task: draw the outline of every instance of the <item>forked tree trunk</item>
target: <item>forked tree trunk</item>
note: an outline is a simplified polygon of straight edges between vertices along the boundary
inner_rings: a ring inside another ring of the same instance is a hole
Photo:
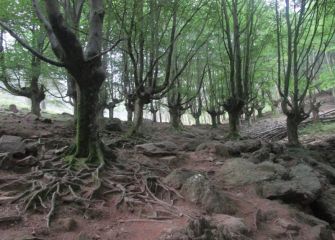
[[[300,144],[298,137],[298,128],[299,122],[297,122],[296,118],[295,118],[291,116],[287,116],[287,130],[288,140],[288,144],[292,146],[299,146]]]

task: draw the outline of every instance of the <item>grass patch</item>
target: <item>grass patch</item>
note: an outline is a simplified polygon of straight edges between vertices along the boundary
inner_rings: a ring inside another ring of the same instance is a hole
[[[299,130],[299,134],[306,135],[316,134],[325,133],[335,133],[335,122],[327,123],[323,123],[319,122],[321,123],[315,123],[311,124],[306,127]]]

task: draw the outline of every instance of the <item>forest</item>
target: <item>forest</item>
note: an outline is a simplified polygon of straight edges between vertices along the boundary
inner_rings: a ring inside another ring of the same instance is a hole
[[[0,0],[0,240],[251,240],[281,239],[286,240],[335,240],[335,0],[30,0]]]

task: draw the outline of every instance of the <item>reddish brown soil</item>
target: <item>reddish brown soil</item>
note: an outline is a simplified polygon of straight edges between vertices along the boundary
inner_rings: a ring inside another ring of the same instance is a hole
[[[162,232],[186,226],[188,218],[184,215],[161,221],[148,219],[140,213],[142,209],[116,209],[115,205],[119,196],[114,196],[94,203],[90,208],[93,212],[86,214],[72,205],[57,206],[58,210],[50,229],[46,229],[46,222],[45,218],[47,211],[43,210],[39,213],[30,211],[23,213],[19,205],[11,204],[0,204],[0,217],[14,215],[23,214],[23,221],[18,223],[0,225],[0,240],[20,240],[25,235],[35,235],[38,239],[61,240],[74,240],[81,234],[85,234],[93,239],[110,240],[156,240]],[[239,208],[236,216],[243,218],[252,232],[252,239],[263,240],[271,239],[269,234],[278,228],[278,219],[282,218],[293,222],[297,222],[290,214],[291,207],[283,204],[258,197],[253,187],[249,186],[231,189],[225,186],[217,186],[234,199]],[[35,121],[27,121],[23,117],[12,114],[8,115],[3,113],[0,117],[0,136],[4,134],[21,136],[25,138],[45,138],[51,149],[70,143],[73,132],[70,124],[63,121],[55,121],[51,124]],[[217,170],[224,159],[218,158],[215,154],[206,152],[187,152],[183,153],[185,160],[176,166],[206,172],[214,179]],[[151,126],[147,124],[146,128],[150,129],[152,140],[170,140],[181,146],[191,140],[183,134],[171,131],[166,124]],[[140,164],[150,164],[160,169],[161,164],[157,159],[144,156],[136,153],[131,149],[119,150],[119,154],[131,161],[136,161]],[[212,130],[205,127],[198,129],[189,127],[186,132],[199,137],[204,141],[217,137],[221,137],[222,129]],[[264,212],[276,209],[278,216],[272,221],[268,222],[261,226],[255,227],[255,215],[260,208]],[[180,213],[186,213],[195,216],[200,215],[205,212],[199,207],[179,199],[175,206],[180,209]],[[301,228],[299,237],[287,235],[276,239],[290,239],[313,240],[310,236],[310,227],[303,224],[297,223]],[[78,226],[72,231],[66,231],[58,221],[65,218],[71,218],[75,220]],[[10,175],[14,177],[19,174],[8,171],[0,171],[1,177]],[[167,173],[161,173],[162,178]]]

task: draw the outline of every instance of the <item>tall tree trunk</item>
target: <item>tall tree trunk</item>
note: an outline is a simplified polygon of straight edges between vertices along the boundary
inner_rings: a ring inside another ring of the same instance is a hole
[[[200,126],[200,116],[198,115],[194,115],[196,116],[192,116],[195,118],[195,122],[196,126]]]
[[[152,111],[153,122],[156,123],[157,121],[157,111]]]
[[[180,129],[181,127],[181,115],[179,109],[175,107],[169,107],[170,121],[170,125],[175,129]]]
[[[299,124],[293,116],[287,116],[287,130],[288,140],[288,144],[292,146],[296,146],[300,145],[298,137],[298,126]]]
[[[236,111],[230,111],[232,112],[228,112],[229,118],[229,122],[230,136],[235,137],[237,137],[239,134],[239,117],[240,113]]]
[[[133,116],[133,111],[131,109],[127,109],[127,120],[128,122],[132,122]]]
[[[264,109],[260,108],[258,109],[257,110],[258,114],[257,115],[258,118],[264,117],[263,116],[262,110]]]
[[[43,99],[40,99],[39,96],[36,96],[32,95],[30,99],[31,99],[31,113],[32,113],[38,116],[41,116],[41,109],[40,104]]]
[[[113,119],[114,117],[114,109],[115,107],[114,106],[110,106],[108,110],[109,110],[109,119]]]
[[[217,115],[214,113],[209,113],[211,118],[212,129],[213,128],[217,128]]]
[[[130,136],[135,134],[138,133],[139,130],[141,125],[142,125],[143,119],[143,112],[144,102],[141,98],[137,98],[135,102],[134,117],[133,121],[133,125],[131,129],[130,130],[129,134]]]
[[[99,144],[97,120],[98,112],[99,88],[95,87],[78,87],[77,92],[77,111],[76,134],[76,150],[74,156],[79,159],[82,158],[87,158],[87,162],[100,160],[101,155],[100,148]]]
[[[221,115],[219,114],[217,114],[217,125],[221,125]]]

